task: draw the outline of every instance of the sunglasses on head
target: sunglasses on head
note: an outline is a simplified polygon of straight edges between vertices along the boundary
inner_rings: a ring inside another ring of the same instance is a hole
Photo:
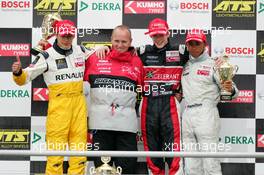
[[[202,44],[202,42],[196,41],[190,41],[187,43],[191,46],[200,46],[198,45]]]

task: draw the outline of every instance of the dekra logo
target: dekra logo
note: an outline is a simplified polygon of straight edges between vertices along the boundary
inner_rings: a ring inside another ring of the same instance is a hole
[[[256,2],[257,1],[246,1],[238,0],[240,1],[230,0],[225,0],[218,4],[213,10],[214,11],[219,12],[238,13],[254,13],[254,6]]]
[[[262,4],[262,2],[259,3],[259,8],[258,13],[262,13],[264,10],[264,0]]]
[[[119,3],[107,2],[102,3],[100,2],[101,3],[96,2],[96,3],[94,2],[90,4],[84,3],[86,2],[81,1],[80,8],[79,12],[80,12],[86,9],[101,11],[121,11],[121,8]]]
[[[18,98],[16,97],[20,98],[29,97],[29,92],[26,90],[0,90],[0,97],[3,98]]]
[[[224,143],[227,144],[254,144],[254,141],[252,137],[242,136],[225,136],[224,139]]]
[[[39,11],[57,11],[61,2],[60,0],[42,0],[40,1],[38,0],[38,2],[36,6],[33,8]],[[76,0],[63,0],[62,11],[73,11],[75,10],[75,6]]]
[[[34,131],[33,138],[32,144],[33,144],[39,141],[39,139],[40,141],[42,137],[38,134],[35,132]]]

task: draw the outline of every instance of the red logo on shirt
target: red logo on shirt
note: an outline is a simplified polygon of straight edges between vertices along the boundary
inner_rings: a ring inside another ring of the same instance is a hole
[[[197,75],[209,76],[210,71],[206,70],[197,70]]]

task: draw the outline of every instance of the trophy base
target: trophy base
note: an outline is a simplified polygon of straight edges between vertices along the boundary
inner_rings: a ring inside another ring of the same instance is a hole
[[[34,55],[34,56],[38,55],[38,54],[43,52],[43,50],[42,49],[38,47],[35,47],[30,49],[30,54]]]
[[[232,96],[231,95],[233,94],[227,91],[223,90],[222,92],[221,90],[220,96],[220,100],[223,101],[231,101],[232,100]]]
[[[232,100],[232,96],[230,95],[221,95],[220,98],[221,101],[231,101]]]

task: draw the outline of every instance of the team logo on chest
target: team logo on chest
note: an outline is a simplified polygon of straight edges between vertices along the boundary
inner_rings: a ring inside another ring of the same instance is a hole
[[[180,61],[179,52],[180,51],[174,51],[176,50],[172,51],[166,51],[166,62],[179,62]]]

